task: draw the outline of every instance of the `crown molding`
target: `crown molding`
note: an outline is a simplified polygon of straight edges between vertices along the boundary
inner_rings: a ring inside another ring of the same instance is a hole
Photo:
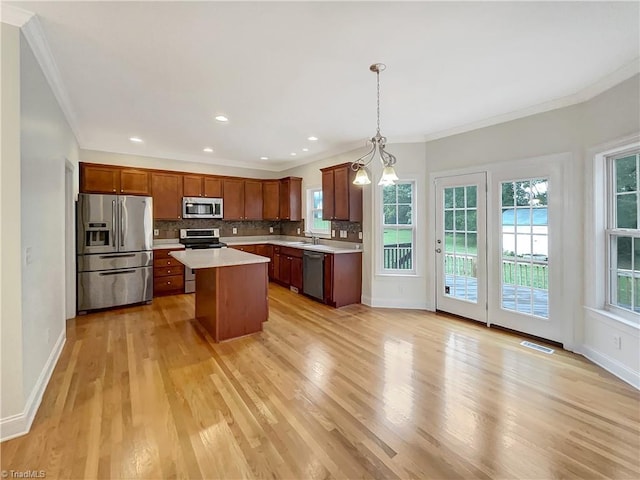
[[[603,77],[599,80],[575,93],[564,97],[503,114],[433,133],[424,136],[423,140],[427,142],[475,130],[515,120],[529,116],[582,103],[589,100],[639,73],[640,73],[640,58],[636,58],[631,62],[615,71]]]
[[[0,2],[0,22],[14,26],[20,28],[28,22],[34,15],[33,13],[14,6],[8,5]]]
[[[82,141],[76,115],[71,103],[67,90],[62,80],[61,75],[47,41],[43,30],[37,16],[33,16],[21,29],[39,64],[47,81],[63,112],[69,125],[75,136],[78,143],[82,146]]]

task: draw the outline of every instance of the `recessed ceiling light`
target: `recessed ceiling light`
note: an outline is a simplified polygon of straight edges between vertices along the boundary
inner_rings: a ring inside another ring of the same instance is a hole
[[[215,117],[216,120],[220,122],[227,122],[230,120],[225,116],[223,115],[219,115]]]
[[[132,142],[137,143],[143,143],[143,140],[141,138],[135,137],[131,137],[128,139]]]
[[[203,149],[204,152],[211,153],[213,152],[213,149],[209,147],[207,147]]]
[[[262,156],[261,155],[260,160],[267,160],[270,158],[266,156]]]
[[[310,150],[307,148],[302,148],[302,151],[306,152]]]
[[[312,136],[308,137],[308,140],[311,141],[317,141],[318,139],[318,138],[314,136]]]
[[[298,155],[297,154],[296,152],[293,152],[289,155],[294,156]]]

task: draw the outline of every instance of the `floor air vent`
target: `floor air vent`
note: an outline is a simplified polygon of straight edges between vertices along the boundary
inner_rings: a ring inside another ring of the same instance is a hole
[[[544,346],[540,345],[527,341],[522,341],[521,344],[522,345],[528,348],[530,348],[541,352],[547,354],[553,354],[554,350]]]

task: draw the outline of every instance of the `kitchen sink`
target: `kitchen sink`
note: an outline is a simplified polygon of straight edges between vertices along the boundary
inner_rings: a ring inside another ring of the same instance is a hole
[[[308,244],[308,242],[300,241],[288,241],[283,243],[290,245],[304,245]]]

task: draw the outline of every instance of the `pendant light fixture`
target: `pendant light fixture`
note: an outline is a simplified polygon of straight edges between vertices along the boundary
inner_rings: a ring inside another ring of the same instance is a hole
[[[376,74],[377,82],[377,131],[375,136],[368,141],[371,145],[370,151],[358,159],[351,164],[351,168],[357,172],[353,184],[360,185],[371,184],[366,168],[375,158],[379,159],[383,166],[383,173],[378,185],[393,185],[398,178],[393,167],[396,162],[396,157],[385,150],[386,142],[386,137],[382,136],[380,132],[380,72],[386,70],[386,65],[381,63],[377,63],[370,66],[370,70]]]

